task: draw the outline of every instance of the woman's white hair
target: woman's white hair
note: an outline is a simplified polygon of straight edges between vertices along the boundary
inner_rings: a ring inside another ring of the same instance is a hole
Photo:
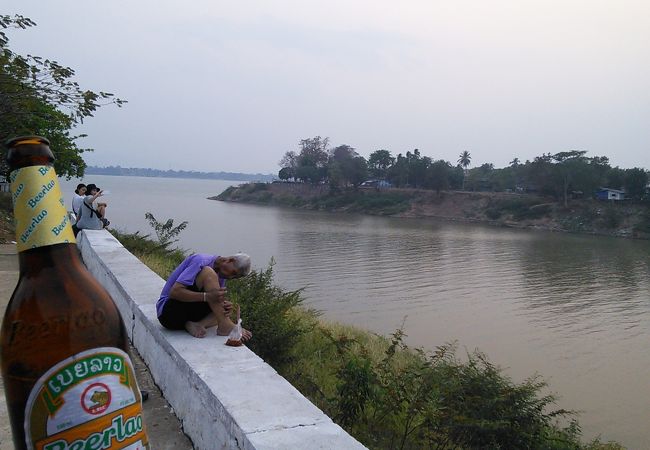
[[[244,253],[238,253],[231,256],[234,261],[233,265],[237,271],[238,276],[242,277],[248,275],[251,270],[251,260],[249,255]]]

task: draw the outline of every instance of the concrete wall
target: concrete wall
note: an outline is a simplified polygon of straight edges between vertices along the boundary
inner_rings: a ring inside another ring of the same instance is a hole
[[[107,231],[84,230],[77,236],[83,259],[89,270],[110,293],[122,314],[131,340],[148,366],[153,377],[182,423],[186,434],[191,438],[197,450],[231,449],[261,450],[270,449],[361,449],[365,448],[304,397],[272,368],[246,347],[230,347],[225,345],[225,337],[217,336],[214,330],[209,330],[209,336],[200,340],[183,331],[168,331],[160,325],[156,317],[155,304],[165,281],[149,269],[127,250]]]

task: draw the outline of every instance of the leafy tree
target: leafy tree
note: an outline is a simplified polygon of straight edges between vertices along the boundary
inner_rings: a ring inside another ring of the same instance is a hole
[[[611,168],[608,172],[606,176],[606,187],[617,189],[624,187],[625,179],[625,170],[615,167],[616,168]]]
[[[600,184],[604,183],[606,179],[608,174],[612,169],[609,162],[609,158],[605,156],[600,157],[596,156],[589,159],[589,163],[592,167],[594,171],[594,178],[598,178],[596,184]]]
[[[556,196],[555,186],[553,182],[553,178],[554,168],[551,153],[547,154],[543,154],[534,158],[534,160],[526,165],[525,170],[525,186],[526,190],[539,192],[541,194]]]
[[[9,39],[5,31],[0,31],[0,141],[4,142],[9,138],[21,135],[42,135],[49,139],[56,158],[55,169],[59,175],[68,177],[81,177],[86,166],[81,155],[91,149],[78,147],[76,141],[85,135],[74,135],[70,132],[87,117],[91,117],[98,108],[107,104],[122,105],[125,101],[114,97],[111,93],[83,90],[73,78],[75,74],[74,70],[64,66],[55,61],[32,55],[23,56],[15,53],[9,48]],[[0,29],[26,29],[37,25],[35,21],[20,15],[0,15]],[[0,159],[0,173],[8,172],[3,155]]]
[[[347,170],[347,177],[352,186],[356,188],[362,184],[368,177],[368,173],[367,162],[364,157],[360,156],[355,156],[352,160]]]
[[[325,179],[327,172],[327,165],[329,158],[328,150],[329,138],[323,138],[318,136],[308,139],[304,139],[300,141],[300,145],[301,149],[296,158],[296,177],[305,182],[317,183]]]
[[[581,164],[585,162],[584,156],[587,151],[575,151],[560,152],[552,156],[552,158],[556,163],[561,185],[561,189],[564,205],[566,208],[568,205],[568,192],[572,181],[580,169]]]
[[[342,169],[339,164],[333,163],[328,164],[328,180],[330,189],[334,192],[338,191],[340,187],[342,187],[345,183],[344,177]]]
[[[461,189],[463,184],[464,176],[464,170],[459,166],[453,166],[449,175],[450,189]],[[448,163],[450,166],[452,165]]]
[[[350,145],[341,145],[331,150],[328,165],[328,173],[330,184],[334,189],[342,185],[350,184],[356,188],[367,179],[367,164],[364,158],[359,155]]]
[[[400,153],[394,163],[387,171],[387,177],[396,187],[423,187],[427,179],[427,168],[431,163],[431,159],[427,157],[422,158],[419,149],[414,149],[413,152],[407,151],[405,157]]]
[[[368,160],[368,167],[370,172],[372,176],[381,179],[386,179],[388,175],[388,169],[392,166],[395,161],[395,158],[391,156],[390,151],[381,149],[383,150],[377,150],[371,153]]]
[[[485,163],[479,167],[467,171],[464,179],[466,179],[466,185],[465,187],[473,191],[480,191],[493,190],[492,179],[494,168],[492,163]]]
[[[295,151],[287,151],[280,161],[278,165],[282,168],[291,168],[295,170],[298,164],[298,156]]]
[[[302,165],[297,167],[295,177],[303,182],[308,183],[318,183],[323,177],[318,167],[310,165]]]
[[[457,161],[459,165],[463,168],[465,175],[467,172],[467,168],[471,163],[471,155],[468,151],[464,150],[459,156],[459,158]],[[464,179],[463,177],[463,183],[462,188],[464,191]]]
[[[408,163],[407,158],[401,154],[398,154],[394,164],[389,168],[388,173],[388,178],[390,182],[394,185],[398,187],[403,187],[408,184]]]
[[[410,156],[408,167],[409,169],[409,176],[410,184],[415,187],[424,187],[427,177],[427,171],[432,162],[430,157],[421,157],[419,149],[415,149],[411,156],[407,151],[407,159]]]
[[[279,162],[281,169],[278,174],[278,177],[282,180],[287,180],[291,178],[295,179],[297,178],[296,174],[298,166],[298,156],[295,151],[287,151],[283,157]]]
[[[607,174],[611,171],[611,167],[609,164],[609,159],[606,157],[597,157],[585,158],[582,165],[578,165],[578,170],[574,178],[574,190],[580,191],[591,196],[597,189],[605,184],[607,179]]]
[[[441,190],[448,189],[450,180],[450,174],[453,169],[449,163],[443,160],[438,160],[431,164],[428,169],[428,185],[439,194]]]
[[[644,169],[638,168],[633,168],[625,170],[624,188],[625,186],[626,195],[634,199],[640,199],[644,196],[648,182],[648,174]]]
[[[278,176],[281,180],[285,180],[285,181],[295,177],[295,169],[294,169],[290,167],[284,167],[279,171]]]

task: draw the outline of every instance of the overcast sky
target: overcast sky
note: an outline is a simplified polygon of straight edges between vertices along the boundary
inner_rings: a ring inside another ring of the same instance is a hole
[[[96,150],[85,158],[90,165],[192,170],[277,173],[279,160],[287,150],[299,150],[299,140],[318,135],[329,138],[332,145],[349,144],[365,157],[376,149],[387,149],[394,155],[418,148],[423,156],[455,162],[464,149],[472,154],[472,167],[489,161],[502,168],[516,157],[523,161],[547,152],[586,150],[589,156],[609,156],[612,164],[625,168],[638,166],[650,169],[650,3],[646,0],[536,0],[421,0],[352,0],[302,1],[194,0],[177,1],[3,0],[0,14],[23,14],[39,24],[33,29],[9,31],[13,51],[48,57],[76,70],[78,82],[86,89],[109,91],[130,102],[122,108],[104,107],[81,128],[89,135],[82,144]]]

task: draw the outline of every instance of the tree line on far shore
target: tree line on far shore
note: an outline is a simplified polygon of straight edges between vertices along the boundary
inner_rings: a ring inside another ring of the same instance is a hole
[[[568,199],[575,196],[591,197],[601,187],[624,190],[627,198],[639,200],[648,200],[648,172],[642,168],[623,169],[611,166],[607,156],[588,157],[586,151],[571,150],[554,154],[546,153],[524,162],[515,157],[507,167],[497,168],[490,162],[471,169],[471,154],[467,151],[462,152],[455,164],[442,159],[436,160],[428,156],[423,156],[418,149],[394,156],[388,150],[382,149],[372,152],[367,160],[347,144],[330,147],[328,138],[316,137],[300,140],[298,151],[287,151],[279,162],[281,168],[277,176],[282,180],[317,184],[326,183],[334,190],[349,187],[357,188],[369,179],[389,183],[392,187],[430,189],[435,190],[506,191],[547,195],[567,203]]]

